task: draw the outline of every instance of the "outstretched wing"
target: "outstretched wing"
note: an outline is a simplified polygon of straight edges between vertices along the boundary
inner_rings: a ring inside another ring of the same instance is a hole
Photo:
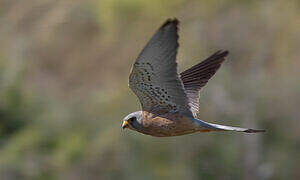
[[[139,99],[143,110],[157,114],[161,114],[173,111],[178,111],[189,116],[193,116],[188,103],[188,99],[183,87],[182,83],[177,72],[177,67],[176,58],[178,46],[178,38],[177,29],[178,21],[177,19],[171,20],[167,20],[153,36],[141,53],[133,66],[129,81],[129,86]]]
[[[189,104],[193,113],[193,114],[196,118],[196,116],[199,110],[199,102],[200,92],[201,88],[205,86],[208,81],[216,72],[220,67],[225,58],[228,54],[228,51],[218,51],[203,61],[186,70],[180,74],[181,79],[184,85],[184,88],[188,98]]]

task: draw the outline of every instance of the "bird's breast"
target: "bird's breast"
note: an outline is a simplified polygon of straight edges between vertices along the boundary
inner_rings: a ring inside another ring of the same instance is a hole
[[[147,112],[143,112],[143,128],[141,132],[145,134],[146,134],[159,137],[176,136],[192,133],[197,131],[197,129],[193,121],[186,117],[178,113],[169,113],[157,116]]]

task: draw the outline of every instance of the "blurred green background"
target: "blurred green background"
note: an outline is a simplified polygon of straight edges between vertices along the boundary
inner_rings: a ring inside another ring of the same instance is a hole
[[[264,0],[260,1],[216,0],[207,1],[203,0],[154,0],[150,1],[128,0],[101,0],[97,1],[61,0],[0,0],[0,180],[29,179],[45,180],[60,179],[108,179],[148,180],[159,179],[189,180],[194,179],[299,179],[300,150],[300,80],[300,48],[300,0]],[[121,129],[121,120],[129,113],[140,109],[139,102],[127,85],[131,65],[150,37],[165,20],[176,16],[180,21],[180,47],[178,56],[179,72],[199,62],[220,49],[230,50],[230,54],[222,67],[202,91],[199,118],[210,122],[268,130],[265,134],[217,133],[206,133],[167,138],[156,138]]]

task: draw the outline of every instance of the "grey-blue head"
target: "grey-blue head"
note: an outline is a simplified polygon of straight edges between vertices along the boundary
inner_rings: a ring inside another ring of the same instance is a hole
[[[142,123],[143,120],[142,111],[138,111],[136,112],[130,113],[130,114],[126,116],[123,120],[122,127],[123,129],[128,128],[132,130],[139,131],[141,130],[143,126]]]

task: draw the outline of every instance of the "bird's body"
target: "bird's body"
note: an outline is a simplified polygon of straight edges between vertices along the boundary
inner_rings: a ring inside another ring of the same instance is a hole
[[[194,133],[195,132],[200,132],[221,131],[236,131],[252,133],[257,132],[261,132],[264,130],[257,130],[235,127],[227,126],[209,123],[196,118],[184,116],[177,112],[172,112],[160,115],[156,115],[152,113],[145,111],[139,111],[134,113],[141,114],[142,118],[142,123],[141,121],[142,128],[137,128],[132,125],[128,124],[128,128],[137,131],[141,133],[158,137],[164,137],[177,136]]]
[[[220,125],[210,123],[197,119],[197,115],[199,107],[198,103],[200,95],[199,94],[200,90],[217,71],[228,54],[228,51],[219,51],[203,61],[180,74],[177,73],[177,68],[176,57],[178,45],[178,38],[177,31],[178,19],[166,21],[151,39],[141,53],[133,66],[129,81],[129,86],[138,97],[142,106],[142,111],[138,111],[130,114],[124,118],[122,128],[129,128],[144,134],[160,137],[176,136],[198,132],[223,131],[236,131],[252,133],[257,132],[261,132],[264,130],[257,130]]]
[[[178,113],[168,113],[157,116],[154,114],[144,111],[142,112],[143,116],[143,126],[144,128],[140,131],[141,133],[159,137],[175,136],[187,134],[196,132],[199,128],[191,119]]]

